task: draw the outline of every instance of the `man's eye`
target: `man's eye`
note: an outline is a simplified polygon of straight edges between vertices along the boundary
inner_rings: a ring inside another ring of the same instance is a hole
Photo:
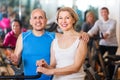
[[[34,19],[37,19],[37,17],[34,17]]]
[[[43,19],[42,15],[41,17],[40,15],[39,19]]]

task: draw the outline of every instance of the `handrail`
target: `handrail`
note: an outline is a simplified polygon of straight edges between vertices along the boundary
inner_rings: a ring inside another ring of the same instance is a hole
[[[27,76],[21,75],[12,75],[0,76],[0,79],[36,79],[41,77],[42,73],[38,73],[37,75],[25,75]]]
[[[11,49],[15,49],[15,47],[7,46],[0,46],[0,48],[4,48],[5,49],[10,48]]]

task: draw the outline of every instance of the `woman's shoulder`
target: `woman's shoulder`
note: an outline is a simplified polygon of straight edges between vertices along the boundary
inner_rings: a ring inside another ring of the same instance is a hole
[[[79,38],[81,36],[81,32],[75,32],[77,33],[73,36],[76,38]]]

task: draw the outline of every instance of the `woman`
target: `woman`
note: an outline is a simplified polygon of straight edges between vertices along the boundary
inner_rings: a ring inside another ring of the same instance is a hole
[[[86,14],[85,19],[86,21],[82,24],[81,31],[86,32],[87,32],[93,27],[96,20],[95,19],[95,15],[92,11],[88,11]],[[87,53],[88,57],[87,55],[88,59],[88,60],[91,66],[95,69],[95,60],[92,59],[94,59],[94,55],[96,55],[92,53],[92,48],[94,44],[93,43],[94,39],[93,41],[93,38],[90,38],[88,44],[88,53],[87,51],[88,55]],[[98,35],[98,34],[94,36],[95,37],[99,36]]]
[[[86,18],[85,16],[86,20],[82,25],[82,26],[81,30],[85,32],[87,32],[91,29],[95,22],[95,15],[92,11],[88,11],[86,14]]]
[[[77,15],[72,8],[66,7],[64,7],[59,10],[57,14],[57,21],[60,28],[62,29],[63,33],[64,34],[61,34],[57,33],[56,38],[53,40],[51,48],[51,58],[50,65],[47,64],[45,60],[40,60],[36,62],[37,68],[37,72],[41,72],[47,75],[54,75],[53,80],[84,80],[85,74],[84,70],[83,69],[83,63],[85,59],[87,51],[87,42],[86,42],[83,40],[79,39],[80,33],[76,32],[74,28],[75,25],[78,19],[78,17]]]
[[[22,25],[20,21],[16,19],[14,21],[13,19],[11,26],[12,26],[12,30],[6,34],[4,40],[2,44],[1,42],[1,46],[6,46],[15,47],[16,43],[18,37],[21,32]]]

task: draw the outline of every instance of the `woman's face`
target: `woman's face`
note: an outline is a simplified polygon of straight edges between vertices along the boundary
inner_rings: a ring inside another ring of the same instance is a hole
[[[88,15],[86,20],[88,21],[86,22],[93,23],[94,21],[94,17],[91,13],[90,15]]]
[[[66,31],[74,27],[73,25],[75,22],[75,20],[74,19],[68,11],[62,11],[59,13],[58,20],[58,24],[60,28],[64,31]]]
[[[12,31],[16,34],[20,33],[21,32],[21,28],[19,22],[15,21],[17,22],[12,22]]]

